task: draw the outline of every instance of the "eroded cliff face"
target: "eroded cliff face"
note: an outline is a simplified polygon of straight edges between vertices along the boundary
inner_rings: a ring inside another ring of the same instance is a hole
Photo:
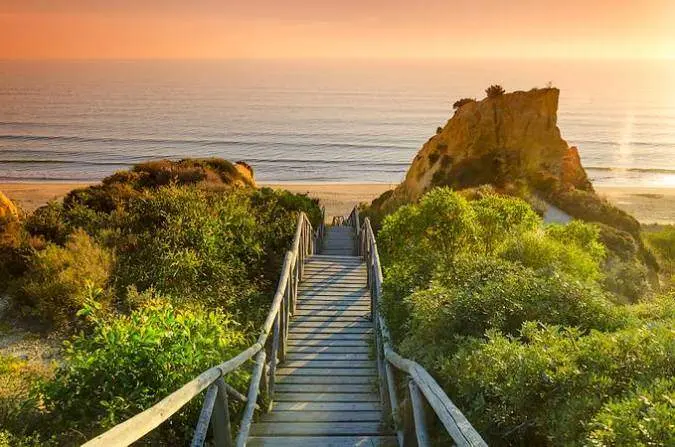
[[[0,191],[0,219],[8,218],[13,217],[18,217],[18,211],[15,205]]]
[[[253,168],[247,163],[243,161],[238,161],[233,165],[242,178],[239,182],[238,186],[251,186],[256,187],[256,183],[255,181]]]
[[[417,200],[423,193],[436,186],[449,186],[459,189],[486,184],[491,184],[499,188],[513,184],[524,183],[536,189],[559,188],[573,188],[592,191],[592,187],[581,164],[577,149],[568,145],[562,138],[557,123],[559,89],[547,88],[521,92],[515,92],[466,104],[460,107],[439,133],[426,142],[418,153],[407,173],[405,180],[391,195],[390,200],[407,201]]]

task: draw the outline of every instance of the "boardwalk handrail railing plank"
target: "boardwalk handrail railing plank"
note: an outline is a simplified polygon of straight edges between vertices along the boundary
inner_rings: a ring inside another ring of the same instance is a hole
[[[278,360],[283,361],[286,350],[289,317],[295,310],[298,286],[303,277],[305,259],[319,250],[325,234],[325,210],[322,210],[321,222],[315,232],[305,213],[299,214],[291,250],[286,253],[280,277],[270,310],[256,342],[238,355],[204,372],[158,403],[83,444],[87,447],[127,446],[145,436],[167,420],[189,402],[208,388],[192,442],[192,447],[202,447],[210,424],[213,428],[214,446],[245,446],[255,409],[259,408],[260,386],[268,402],[273,402],[275,374]],[[246,397],[225,383],[224,376],[240,367],[254,357],[256,361]],[[228,411],[228,395],[246,404],[235,444],[233,443]],[[269,338],[270,331],[274,335]]]
[[[377,360],[377,367],[379,378],[380,392],[384,408],[389,408],[396,427],[396,434],[399,445],[429,445],[427,430],[424,418],[423,398],[431,408],[457,446],[488,446],[462,413],[453,403],[431,375],[420,364],[396,354],[391,345],[391,339],[386,323],[380,314],[379,309],[382,290],[383,275],[376,241],[369,218],[365,218],[361,226],[358,208],[355,207],[343,224],[353,226],[358,238],[358,253],[366,262],[371,300],[371,315],[375,327]],[[413,421],[406,421],[414,427],[405,426],[399,413],[399,400],[397,394],[396,371],[406,373],[408,380],[406,401],[412,406]],[[406,434],[414,430],[415,441],[406,438]]]

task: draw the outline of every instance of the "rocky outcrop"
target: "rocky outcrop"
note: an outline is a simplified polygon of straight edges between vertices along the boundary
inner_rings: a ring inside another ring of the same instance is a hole
[[[256,186],[253,168],[247,163],[243,161],[238,161],[233,165],[238,172],[243,180],[242,179],[243,186]]]
[[[14,204],[0,191],[0,219],[5,219],[14,217],[18,217],[18,210]]]
[[[423,193],[436,186],[449,186],[458,189],[488,184],[507,189],[513,185],[528,185],[534,190],[542,190],[574,188],[592,192],[592,187],[581,164],[577,149],[569,146],[563,138],[557,125],[559,90],[554,88],[514,92],[484,99],[480,101],[468,101],[459,106],[454,115],[439,132],[428,140],[417,154],[403,182],[386,200],[404,202],[417,200]]]

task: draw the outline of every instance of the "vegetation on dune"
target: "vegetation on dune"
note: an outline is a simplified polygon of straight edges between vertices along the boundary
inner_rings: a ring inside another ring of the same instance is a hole
[[[674,295],[651,297],[648,288],[633,287],[631,300],[618,293],[616,284],[635,284],[636,278],[627,275],[625,266],[641,266],[637,241],[630,233],[578,221],[563,225],[545,225],[527,203],[519,199],[483,191],[479,194],[461,194],[439,187],[425,194],[417,204],[405,205],[383,218],[378,240],[385,271],[382,309],[399,350],[428,368],[491,445],[667,445],[672,442],[673,387],[675,340],[672,330],[675,319]],[[638,304],[618,304],[630,300]]]
[[[81,442],[86,441],[92,425],[106,430],[145,409],[191,380],[202,372],[241,352],[250,342],[242,327],[230,316],[219,310],[207,311],[201,306],[190,309],[174,307],[159,295],[147,292],[135,298],[136,303],[143,303],[141,308],[129,314],[112,318],[97,315],[98,308],[85,307],[83,311],[93,326],[87,334],[79,334],[66,344],[63,360],[67,366],[57,370],[54,379],[44,384],[41,391],[47,411],[53,414],[50,422],[55,431],[62,433],[60,441]],[[200,402],[196,401],[189,404],[143,441],[168,445],[187,444],[191,438],[191,431],[199,415]],[[227,376],[229,384],[241,390],[245,389],[249,371],[242,369]]]
[[[242,350],[267,312],[283,258],[294,235],[299,212],[305,212],[316,227],[322,216],[316,200],[283,191],[254,188],[249,166],[238,167],[219,159],[148,162],[106,178],[100,185],[73,191],[60,203],[50,203],[24,219],[4,219],[0,228],[0,292],[8,295],[14,313],[32,324],[39,323],[44,331],[56,329],[69,338],[58,366],[38,375],[25,374],[22,383],[28,391],[9,396],[0,390],[0,441],[15,445],[72,445],[85,440],[148,407],[200,373]],[[155,445],[175,445],[175,439],[188,440],[195,423],[198,409],[191,404],[145,441]],[[228,377],[228,382],[242,391],[247,370]],[[0,383],[16,377],[0,367]],[[29,425],[20,425],[20,418],[35,420]]]
[[[455,109],[455,110],[460,108],[464,105],[471,103],[476,102],[476,98],[463,98],[458,100],[453,103],[453,109]]]

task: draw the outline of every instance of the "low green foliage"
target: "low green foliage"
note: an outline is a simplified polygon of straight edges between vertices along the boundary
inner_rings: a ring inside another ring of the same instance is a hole
[[[638,446],[642,447],[662,445],[666,446],[675,445],[675,378],[656,380],[648,386],[642,387],[620,399],[615,399],[605,405],[590,423],[591,431],[588,438],[589,445],[596,446]]]
[[[596,332],[583,336],[578,330],[553,326],[548,327],[530,323],[524,325],[521,336],[525,341],[514,340],[495,332],[489,332],[487,341],[471,341],[464,344],[456,355],[439,366],[439,377],[466,411],[468,417],[487,435],[491,445],[507,445],[523,443],[530,445],[582,445],[591,430],[597,429],[597,422],[607,419],[609,410],[616,424],[622,416],[608,406],[613,396],[630,395],[638,384],[646,385],[675,374],[671,356],[675,345],[675,335],[672,330],[672,321],[652,324],[648,327],[631,327],[615,332]],[[667,419],[653,424],[651,430],[657,433],[668,431]],[[635,425],[636,413],[629,417]],[[607,434],[596,433],[596,440]],[[638,431],[630,436],[640,436]]]
[[[79,437],[83,441],[146,409],[207,369],[239,353],[250,342],[243,330],[230,316],[220,311],[205,311],[198,307],[189,310],[175,308],[159,297],[145,296],[145,307],[131,313],[111,318],[99,317],[97,307],[87,307],[83,312],[91,321],[93,326],[90,333],[76,336],[66,346],[63,365],[56,372],[55,379],[44,384],[42,391],[46,409],[51,412],[52,427],[58,428],[65,438]],[[191,436],[189,427],[193,427],[198,414],[199,402],[195,401],[187,406],[150,436],[149,442],[163,440],[168,445],[185,444]],[[228,383],[242,391],[248,376],[246,369],[241,369],[225,378]]]
[[[102,304],[109,305],[111,297],[105,290],[113,261],[110,252],[93,241],[91,237],[81,230],[77,230],[69,236],[63,247],[50,243],[42,250],[36,252],[27,270],[18,282],[17,302],[24,310],[57,327],[65,327],[73,323],[73,317],[82,306],[87,298],[94,298]]]
[[[671,287],[675,287],[675,226],[671,225],[661,227],[655,230],[643,232],[643,236],[647,243],[656,253],[659,259],[663,272],[664,282]]]
[[[0,292],[9,294],[15,310],[74,336],[67,346],[55,378],[42,384],[40,399],[22,399],[30,404],[14,412],[16,421],[24,417],[31,425],[18,430],[1,420],[0,441],[16,445],[75,445],[154,404],[208,368],[234,356],[250,344],[263,316],[267,314],[285,252],[290,248],[300,211],[306,213],[316,229],[322,218],[318,202],[303,195],[269,189],[252,189],[247,165],[236,166],[222,159],[149,162],[110,176],[99,185],[72,191],[61,204],[54,202],[36,211],[24,221],[0,222]],[[198,399],[145,440],[152,444],[185,445],[196,422]],[[226,379],[243,392],[248,372],[246,367]],[[26,374],[28,384],[37,380]]]
[[[33,391],[35,381],[48,379],[51,375],[51,368],[37,364],[32,364],[14,357],[0,354],[0,446],[40,445],[36,442],[32,442],[30,433],[40,421],[41,413],[39,409],[39,402]]]
[[[675,307],[672,295],[644,301],[649,289],[645,264],[640,260],[645,251],[631,233],[611,227],[574,221],[565,225],[545,225],[525,202],[477,189],[463,197],[447,189],[435,189],[423,196],[418,204],[402,206],[384,219],[378,238],[385,275],[381,308],[399,350],[428,368],[491,445],[666,445],[672,430],[672,398],[662,397],[673,390],[670,379],[675,373],[671,355],[675,352]],[[640,302],[634,305],[619,305],[617,302]]]
[[[237,193],[227,194],[216,194],[193,188],[168,187],[144,194],[132,200],[120,229],[121,235],[117,244],[119,260],[115,269],[116,284],[121,293],[129,286],[134,285],[141,291],[152,288],[180,303],[203,303],[211,307],[221,307],[233,311],[246,302],[250,305],[260,291],[259,286],[250,280],[248,268],[260,263],[264,254],[259,235],[256,219],[246,195]]]

